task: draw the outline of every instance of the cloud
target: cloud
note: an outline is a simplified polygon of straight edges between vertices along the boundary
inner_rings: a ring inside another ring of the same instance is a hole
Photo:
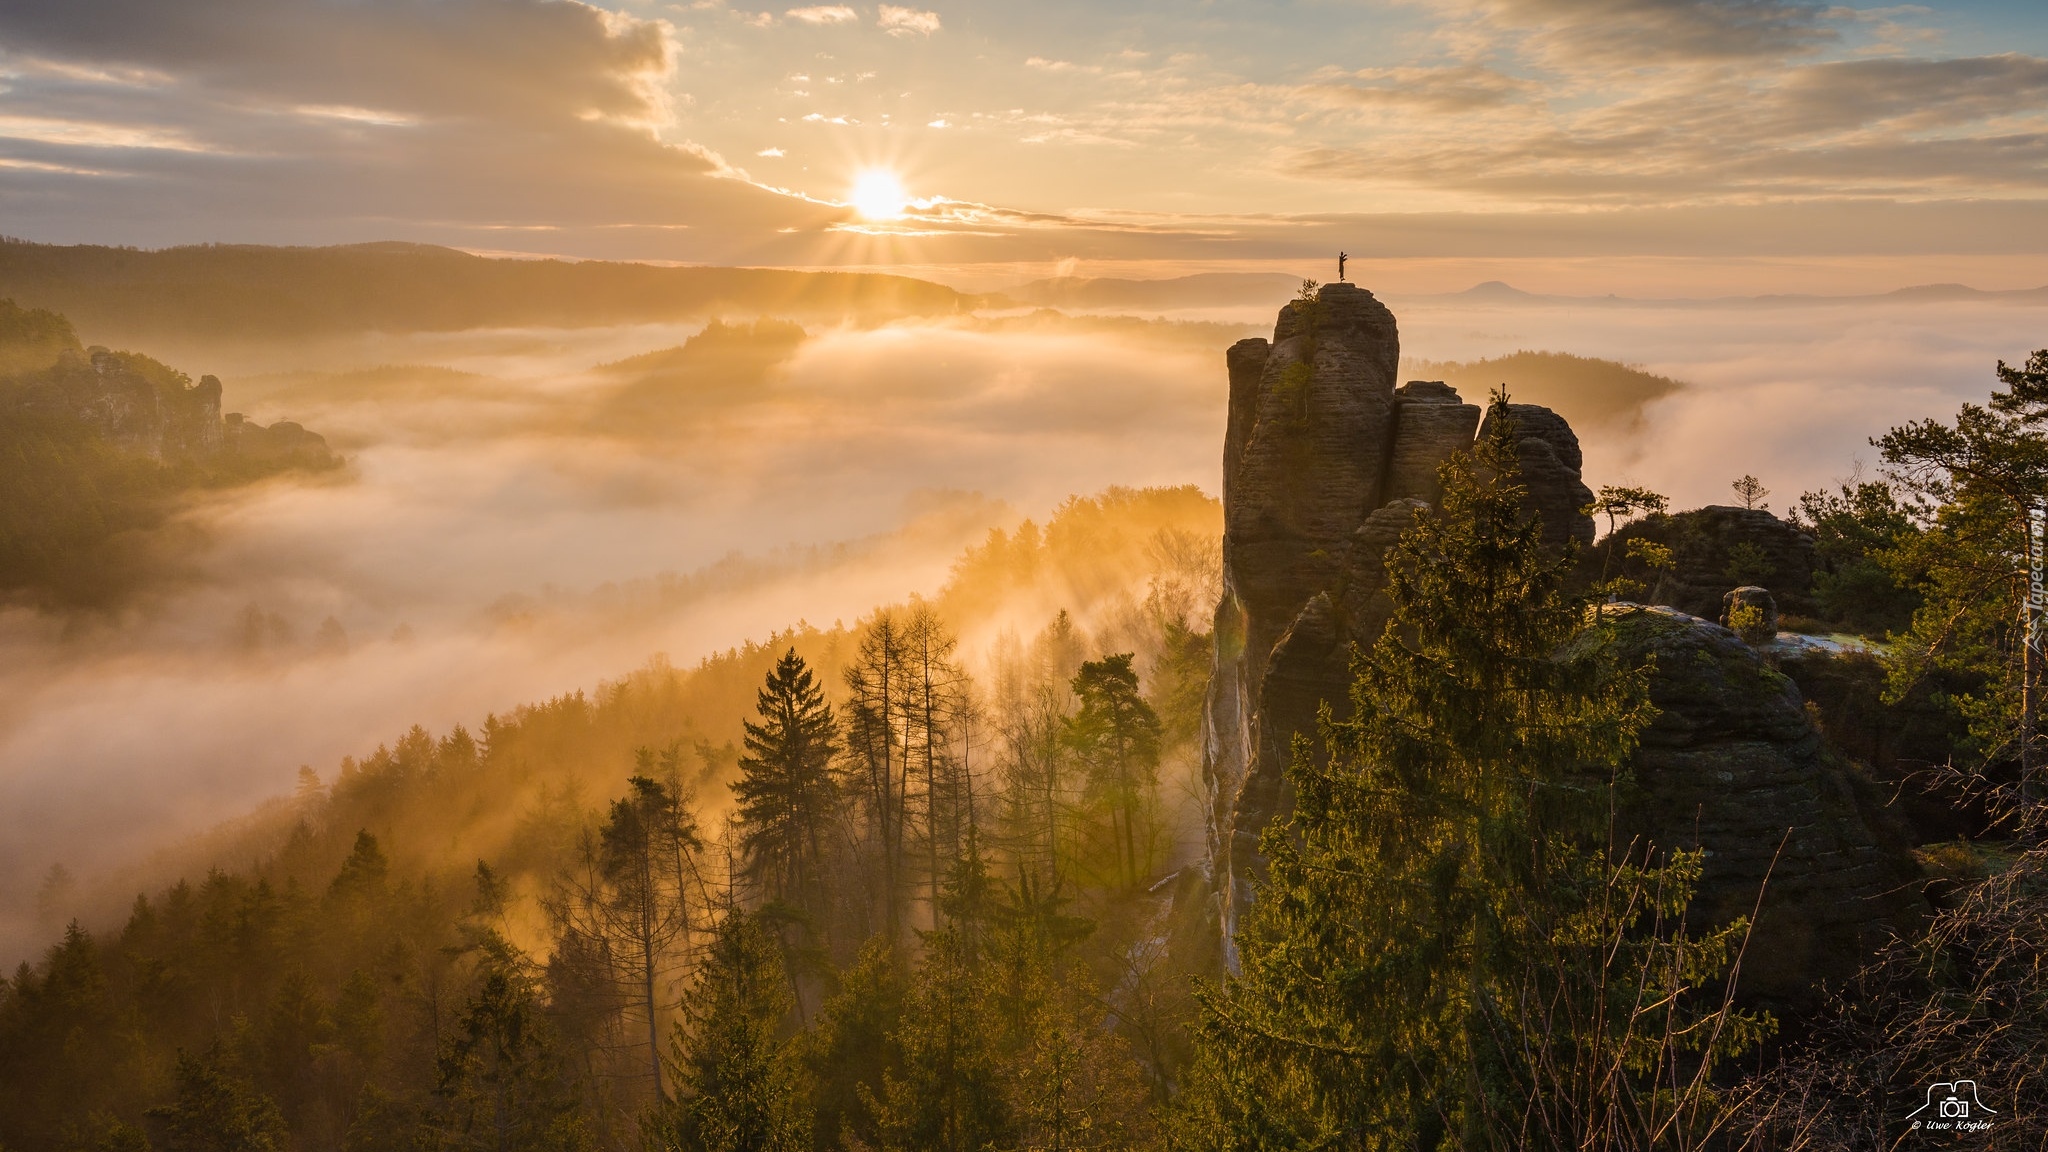
[[[1286,167],[1306,177],[1470,193],[1501,200],[1587,200],[1640,203],[1846,194],[1914,196],[2000,191],[2024,196],[2048,191],[2048,58],[2009,54],[1943,60],[1884,58],[1816,62],[1780,69],[1685,75],[1604,101],[1580,104],[1526,100],[1527,90],[1509,81],[1490,88],[1459,79],[1445,84],[1323,83],[1314,90],[1326,102],[1405,106],[1421,118],[1375,131],[1367,144],[1312,144],[1291,150]]]
[[[1457,65],[1453,66],[1380,68],[1363,70],[1326,82],[1309,85],[1310,91],[1319,91],[1335,104],[1370,107],[1418,108],[1440,113],[1457,113],[1499,107],[1531,98],[1542,90],[1538,84],[1480,65]]]
[[[858,14],[853,8],[841,5],[823,5],[789,9],[783,14],[789,19],[812,25],[829,25],[853,22],[858,19]]]
[[[1489,29],[1516,38],[1534,55],[1551,64],[1563,66],[1639,66],[1684,61],[1732,62],[1777,59],[1814,50],[1839,38],[1829,21],[1837,10],[1808,0],[1436,0],[1433,6],[1449,15],[1483,22]]]
[[[878,10],[877,25],[895,36],[930,35],[940,30],[941,24],[940,18],[936,12],[915,10],[911,8],[882,4]]]
[[[127,242],[292,238],[314,228],[329,239],[419,238],[471,244],[505,229],[639,228],[696,230],[702,258],[740,259],[760,235],[827,227],[832,214],[748,184],[714,153],[675,137],[676,33],[666,22],[631,17],[569,0],[272,0],[254,7],[238,0],[23,0],[0,6],[0,63],[11,76],[0,101],[0,214],[36,221],[42,235],[105,240],[110,221],[127,230]]]

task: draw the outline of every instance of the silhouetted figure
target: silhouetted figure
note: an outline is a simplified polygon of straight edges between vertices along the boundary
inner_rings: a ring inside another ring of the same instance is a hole
[[[1339,282],[1345,281],[1345,265],[1348,258],[1348,254],[1340,251],[1338,259],[1339,265]]]

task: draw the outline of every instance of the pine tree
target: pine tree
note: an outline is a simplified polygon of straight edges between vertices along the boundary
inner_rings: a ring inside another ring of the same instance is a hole
[[[734,912],[722,922],[697,981],[683,1003],[683,1017],[672,1038],[670,1061],[677,1090],[675,1099],[665,1107],[657,1126],[662,1147],[684,1152],[809,1152],[813,1117],[803,1091],[800,1062],[778,1033],[793,1001],[774,939],[756,915]]]
[[[628,779],[629,794],[613,803],[601,828],[583,837],[574,869],[559,877],[547,903],[558,932],[558,951],[568,960],[554,972],[574,1001],[593,1004],[609,999],[616,1007],[631,1004],[640,1018],[645,1067],[656,1101],[665,1098],[660,1027],[675,972],[688,948],[693,916],[693,895],[703,904],[699,856],[703,847],[693,810],[677,784],[655,779],[656,753],[644,747],[635,755],[639,773]],[[678,776],[679,747],[661,753],[662,774],[672,781]],[[591,985],[607,977],[617,979],[616,1000]]]
[[[838,749],[836,722],[809,668],[792,647],[777,663],[757,696],[758,721],[745,721],[745,754],[740,760],[741,777],[732,785],[738,804],[744,872],[770,900],[788,902],[814,917],[826,912],[824,892],[826,837],[837,810],[838,790],[831,768]]]
[[[1655,1078],[1677,1079],[1678,1047],[1707,1040],[1718,1057],[1756,1038],[1756,1021],[1696,1007],[1691,991],[1721,971],[1742,925],[1690,942],[1676,923],[1697,872],[1697,856],[1646,869],[1610,857],[1605,839],[1611,795],[1650,711],[1642,671],[1615,667],[1601,644],[1580,638],[1590,598],[1567,591],[1573,557],[1548,554],[1526,505],[1504,395],[1495,395],[1489,436],[1442,468],[1442,509],[1421,515],[1388,556],[1393,624],[1355,667],[1354,720],[1322,725],[1331,754],[1325,765],[1299,740],[1289,772],[1298,808],[1263,838],[1271,869],[1238,936],[1242,973],[1204,996],[1200,1055],[1182,1111],[1182,1138],[1207,1147],[1389,1149],[1587,1147],[1630,1133],[1650,1142],[1671,1137],[1674,1106],[1701,1104],[1698,1081],[1684,1102],[1659,1098]],[[1716,1027],[1684,1031],[1704,1016]]]
[[[1134,886],[1144,878],[1145,868],[1138,825],[1148,817],[1157,782],[1161,729],[1157,714],[1141,695],[1131,653],[1124,653],[1083,664],[1072,685],[1081,707],[1068,724],[1066,740],[1087,772],[1086,796],[1108,814],[1116,880],[1124,886]]]

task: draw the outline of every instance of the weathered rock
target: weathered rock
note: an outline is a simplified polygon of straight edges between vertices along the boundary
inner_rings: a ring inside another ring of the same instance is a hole
[[[1643,734],[1633,765],[1636,793],[1626,812],[1626,830],[1663,849],[1705,849],[1705,870],[1691,911],[1697,923],[1720,925],[1749,914],[1764,897],[1743,962],[1741,987],[1747,1000],[1797,1011],[1814,1006],[1821,983],[1847,977],[1889,933],[1909,931],[1926,910],[1904,830],[1859,770],[1832,752],[1809,718],[1796,686],[1726,628],[1668,609],[1625,605],[1607,610],[1603,626],[1577,642],[1608,645],[1624,663],[1654,657],[1650,696],[1660,713]]]
[[[1743,586],[1731,590],[1723,595],[1723,609],[1719,622],[1753,646],[1767,644],[1777,637],[1780,614],[1769,590],[1756,586]]]
[[[1382,495],[1386,499],[1416,498],[1433,504],[1441,495],[1436,471],[1453,452],[1470,446],[1482,416],[1481,408],[1461,402],[1457,392],[1441,382],[1411,381],[1399,388],[1395,395],[1393,445]]]
[[[1563,417],[1544,406],[1511,403],[1507,407],[1519,438],[1518,457],[1529,505],[1542,518],[1545,542],[1558,549],[1572,539],[1589,546],[1594,540],[1594,523],[1584,510],[1594,498],[1580,476],[1583,457],[1579,441]],[[1489,429],[1482,425],[1478,435],[1487,436]]]
[[[1231,432],[1242,430],[1242,440],[1225,447],[1225,583],[1244,611],[1246,646],[1253,683],[1262,675],[1265,656],[1308,599],[1337,580],[1351,534],[1376,499],[1388,456],[1398,340],[1393,314],[1369,293],[1348,284],[1325,285],[1313,303],[1295,301],[1282,309],[1271,348],[1262,359],[1243,342],[1233,352]],[[1256,386],[1246,393],[1254,363],[1259,370]]]
[[[1699,616],[1718,616],[1724,595],[1734,587],[1752,585],[1768,589],[1782,611],[1803,615],[1813,612],[1811,593],[1815,563],[1814,541],[1810,535],[1766,510],[1726,506],[1710,506],[1674,514],[1653,516],[1626,526],[1602,543],[1601,548],[1625,548],[1629,539],[1644,538],[1673,549],[1674,570],[1659,576],[1646,599]]]

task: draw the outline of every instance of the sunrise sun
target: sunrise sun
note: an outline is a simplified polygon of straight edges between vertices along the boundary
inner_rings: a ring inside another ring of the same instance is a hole
[[[910,200],[900,180],[894,173],[883,170],[870,170],[859,174],[850,190],[850,203],[861,216],[872,221],[889,221],[901,218]]]

